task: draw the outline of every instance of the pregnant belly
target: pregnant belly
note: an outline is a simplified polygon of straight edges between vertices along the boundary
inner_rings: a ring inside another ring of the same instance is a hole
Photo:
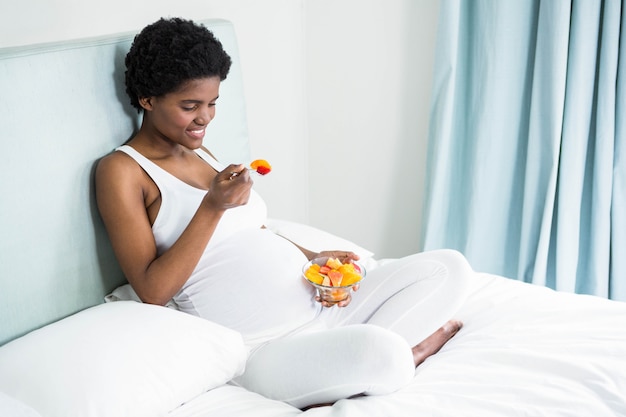
[[[266,229],[252,229],[239,232],[222,241],[207,252],[179,295],[175,299],[182,310],[210,320],[240,332],[249,340],[276,337],[302,325],[313,319],[319,310],[319,304],[313,301],[314,291],[301,277],[301,269],[307,259],[297,247],[285,239]]]

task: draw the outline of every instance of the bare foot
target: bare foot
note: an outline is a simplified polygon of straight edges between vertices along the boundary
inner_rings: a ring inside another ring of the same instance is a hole
[[[421,342],[412,348],[415,365],[416,367],[426,360],[430,356],[438,352],[444,344],[452,338],[462,327],[462,322],[455,320],[450,320],[440,328]]]

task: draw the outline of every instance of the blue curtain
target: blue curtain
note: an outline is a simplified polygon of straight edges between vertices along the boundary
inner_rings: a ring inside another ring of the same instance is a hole
[[[620,0],[441,0],[430,124],[424,228],[422,240],[423,249],[454,248],[465,254],[475,269],[546,286],[563,291],[592,294],[626,301],[626,12]]]

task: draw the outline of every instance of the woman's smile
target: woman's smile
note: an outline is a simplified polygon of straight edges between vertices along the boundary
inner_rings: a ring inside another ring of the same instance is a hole
[[[189,129],[187,130],[187,134],[193,138],[196,139],[202,140],[204,137],[206,129],[204,126],[203,128],[197,129]]]

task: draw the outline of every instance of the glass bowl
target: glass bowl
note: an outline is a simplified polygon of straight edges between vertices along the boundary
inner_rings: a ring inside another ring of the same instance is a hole
[[[335,304],[346,299],[355,286],[359,285],[366,275],[366,269],[362,264],[356,261],[350,262],[355,266],[355,271],[359,276],[358,280],[350,282],[348,285],[341,285],[337,286],[329,285],[324,285],[309,278],[306,273],[313,264],[317,264],[321,267],[325,265],[329,258],[330,257],[320,257],[307,262],[302,269],[302,275],[306,281],[317,289],[318,294],[321,299],[331,305]]]

